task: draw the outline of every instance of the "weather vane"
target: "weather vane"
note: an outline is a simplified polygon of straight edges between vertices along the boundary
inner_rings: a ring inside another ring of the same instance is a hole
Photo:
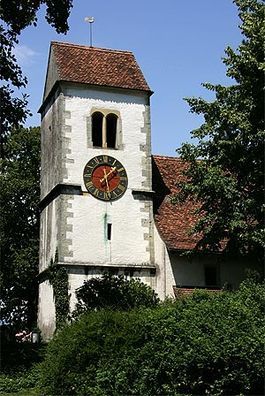
[[[85,17],[85,22],[88,22],[90,26],[90,47],[92,47],[92,25],[95,19],[93,18],[95,17],[90,16],[89,17]]]

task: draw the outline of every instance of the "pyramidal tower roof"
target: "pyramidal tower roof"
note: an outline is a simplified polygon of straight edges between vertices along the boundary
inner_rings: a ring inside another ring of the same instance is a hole
[[[61,81],[79,83],[107,87],[112,87],[144,91],[152,93],[132,52],[128,51],[114,50],[53,41],[51,43],[47,74],[44,92],[44,101],[57,81]]]

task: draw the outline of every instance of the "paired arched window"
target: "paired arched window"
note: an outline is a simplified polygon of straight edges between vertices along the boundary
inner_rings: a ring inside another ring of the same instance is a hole
[[[109,113],[105,115],[98,111],[92,114],[92,138],[93,146],[97,147],[110,148],[116,148],[118,118],[117,114]]]

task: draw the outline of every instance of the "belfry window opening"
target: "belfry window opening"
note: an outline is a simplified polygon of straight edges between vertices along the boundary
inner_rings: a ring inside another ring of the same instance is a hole
[[[92,115],[92,141],[94,147],[111,148],[115,149],[117,145],[116,142],[117,135],[118,115],[111,113],[107,114],[106,116],[100,112],[94,112]]]
[[[103,114],[99,112],[95,112],[92,116],[92,136],[93,146],[103,147],[102,146],[102,141],[103,143],[102,136],[103,118]]]
[[[116,146],[116,139],[117,123],[117,119],[118,117],[114,114],[108,114],[106,117],[106,135],[107,147],[111,148],[115,148]]]

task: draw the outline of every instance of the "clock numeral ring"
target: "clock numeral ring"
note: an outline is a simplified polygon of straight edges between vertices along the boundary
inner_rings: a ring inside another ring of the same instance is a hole
[[[111,201],[116,200],[122,197],[125,192],[127,188],[128,182],[127,174],[125,169],[121,163],[116,159],[112,157],[105,155],[101,155],[91,159],[86,165],[84,169],[83,175],[85,187],[92,196],[100,200],[107,201]]]

